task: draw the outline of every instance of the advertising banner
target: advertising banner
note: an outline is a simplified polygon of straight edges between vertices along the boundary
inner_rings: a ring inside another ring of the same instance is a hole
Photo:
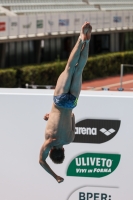
[[[111,21],[110,12],[103,11],[103,19],[102,28],[107,29],[105,28],[110,28]]]
[[[31,22],[28,21],[28,16],[26,15],[22,16],[24,15],[20,16],[18,16],[19,21],[18,19],[19,23],[19,34],[20,36],[24,36],[24,37],[28,35],[28,32],[31,27],[33,22],[29,21]]]
[[[125,11],[118,11],[115,16],[114,19],[115,24],[116,22],[116,28],[118,28],[118,29],[123,27],[124,17],[124,13],[123,12]]]
[[[65,13],[61,12],[63,13],[59,13],[59,21],[58,19],[59,31],[62,32],[66,32],[69,28],[68,29],[70,21],[69,17],[69,13]]]
[[[74,29],[75,31],[79,31],[80,32],[82,24],[83,24],[83,19],[82,21],[83,16],[81,15],[84,13],[80,12],[75,12],[74,15],[75,15],[74,18]]]
[[[54,26],[54,22],[51,16],[51,13],[45,13],[44,17],[45,15],[45,33],[47,34],[51,34],[52,30],[52,26]]]
[[[120,23],[122,23],[122,16],[118,15],[118,12],[116,11],[110,11],[110,16],[111,14],[110,18],[111,16],[111,28],[115,28],[119,26],[117,25]]]
[[[36,17],[36,30],[37,34],[44,34],[45,30],[45,25],[44,14],[37,14]]]
[[[104,16],[102,11],[97,12],[97,16],[96,14],[97,18],[97,29],[102,29],[103,27],[103,23],[104,21],[103,16]]]
[[[131,10],[130,12],[130,18],[131,18],[130,22],[132,29],[133,27],[133,12]]]
[[[59,21],[59,13],[55,12],[57,13],[52,13],[51,16],[51,20],[53,23],[53,25],[51,25],[51,32],[58,32],[59,30],[58,19]]]
[[[9,36],[14,36],[18,37],[18,17],[16,16],[10,16],[9,21]]]
[[[95,12],[91,12],[90,15],[90,21],[92,25],[94,31],[95,30],[97,29],[97,19],[98,21],[97,16],[97,12],[93,11]]]
[[[8,16],[0,16],[0,37],[7,37],[9,34],[8,30],[9,32],[8,28],[8,25],[9,21],[8,20]]]
[[[89,13],[91,12],[82,12],[82,24],[86,21],[90,22],[90,17]]]
[[[69,12],[68,19],[69,17],[69,26],[67,27],[67,31],[75,31],[76,29],[76,24],[78,27],[79,22],[79,18],[76,17],[76,13],[74,12]]]
[[[127,29],[130,25],[130,12],[128,11],[123,11],[123,27],[127,27]]]
[[[129,22],[129,26],[130,28],[133,27],[133,12],[131,11],[129,11],[130,18]]]
[[[46,160],[51,169],[59,176],[63,177],[64,181],[59,184],[50,174],[45,171],[39,163],[39,157],[40,149],[44,141],[44,134],[47,122],[42,119],[45,114],[50,112],[53,101],[54,90],[6,89],[0,90],[0,117],[1,121],[0,132],[0,156],[1,160],[0,181],[1,188],[0,199],[12,200],[19,200],[28,199],[37,200],[51,199],[58,200],[119,200],[132,199],[132,192],[133,174],[132,170],[133,162],[133,143],[132,145],[133,137],[132,130],[133,108],[132,104],[133,100],[133,93],[129,92],[123,92],[87,91],[81,91],[77,107],[72,111],[75,115],[75,138],[72,143],[63,146],[65,153],[65,158],[63,164],[54,164],[48,156]],[[7,112],[9,120],[7,121]]]
[[[37,18],[36,14],[30,14],[32,15],[28,15],[28,19],[26,20],[30,23],[28,24],[31,24],[30,28],[28,30],[28,35],[36,35],[37,31],[36,24]]]

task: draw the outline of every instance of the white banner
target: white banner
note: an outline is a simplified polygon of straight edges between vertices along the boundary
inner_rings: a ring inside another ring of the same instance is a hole
[[[69,31],[75,31],[75,28],[76,24],[80,23],[79,22],[79,18],[74,17],[76,16],[76,13],[74,12],[69,12],[68,19],[69,17],[69,25],[67,29]]]
[[[27,36],[28,35],[28,31],[31,27],[33,22],[29,21],[31,22],[28,21],[28,16],[26,15],[22,16],[18,16],[19,20],[19,35],[22,36]]]
[[[122,21],[122,17],[121,16],[117,16],[117,11],[112,11],[110,12],[111,24],[111,28],[116,28],[117,27],[117,23],[120,23]]]
[[[123,27],[127,27],[127,29],[130,25],[130,12],[128,11],[123,11],[123,20],[124,18],[123,23]]]
[[[68,29],[70,21],[69,17],[69,13],[65,13],[61,12],[63,13],[59,13],[59,21],[58,19],[59,31],[62,32],[66,32],[69,28]]]
[[[45,30],[45,23],[44,18],[44,14],[37,14],[36,19],[36,29],[38,34],[44,34]]]
[[[45,26],[45,33],[49,34],[50,32],[51,34],[52,26],[54,26],[54,22],[51,17],[51,13],[45,13],[45,23],[46,21]]]
[[[87,21],[90,22],[89,13],[90,12],[82,12],[82,24]]]
[[[116,14],[116,15],[114,19],[116,24],[116,28],[118,28],[118,29],[123,27],[124,15],[123,11],[118,11]]]
[[[102,28],[107,29],[105,28],[110,28],[110,12],[103,11],[103,21]]]
[[[9,29],[8,31],[8,25],[9,21],[8,16],[0,16],[0,37],[8,37],[9,35],[9,31],[8,33]]]
[[[27,20],[29,24],[31,24],[30,28],[28,30],[28,35],[36,35],[37,31],[36,24],[36,17],[37,19],[36,14],[31,14],[30,16],[29,14]]]
[[[81,27],[83,24],[82,20],[83,22],[82,17],[83,19],[82,14],[82,12],[77,12],[73,13],[75,14],[74,18],[75,16],[74,21],[74,29],[75,31],[79,31],[80,33]]]
[[[131,25],[131,26],[133,30],[133,12],[131,11],[130,10],[131,22],[130,21]]]
[[[59,30],[58,22],[59,18],[59,13],[52,13],[51,16],[51,20],[53,23],[53,25],[51,27],[51,32],[58,32]]]
[[[104,16],[102,11],[98,11],[100,12],[97,12],[97,29],[102,29],[104,25],[103,24],[104,20],[103,16]]]
[[[90,21],[92,25],[94,31],[95,30],[97,29],[97,12],[93,11],[95,12],[91,12],[90,15]]]
[[[9,36],[14,36],[18,37],[18,17],[16,16],[10,16],[9,21]]]
[[[129,11],[130,15],[130,20],[129,25],[130,29],[132,27],[133,29],[133,12],[131,11]]]

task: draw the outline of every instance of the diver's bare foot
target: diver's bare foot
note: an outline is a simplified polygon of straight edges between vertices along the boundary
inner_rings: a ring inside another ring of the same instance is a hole
[[[90,40],[91,39],[91,35],[92,27],[89,22],[88,26],[88,30],[86,34],[87,40]]]
[[[91,37],[91,32],[92,28],[89,22],[85,22],[82,27],[81,30],[80,37],[82,41],[85,41],[90,39]]]

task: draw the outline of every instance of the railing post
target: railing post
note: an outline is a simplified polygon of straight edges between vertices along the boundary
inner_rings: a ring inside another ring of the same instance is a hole
[[[122,88],[123,76],[123,67],[124,67],[122,63],[121,65],[121,83],[120,87]]]
[[[122,88],[123,76],[124,65],[122,64],[121,63],[120,72],[120,88],[118,88],[118,91],[123,91],[125,89]]]
[[[121,64],[120,78],[120,88],[118,88],[118,91],[123,91],[124,89],[123,87],[122,89],[123,78],[124,66],[129,67],[133,67],[133,65],[129,64]]]

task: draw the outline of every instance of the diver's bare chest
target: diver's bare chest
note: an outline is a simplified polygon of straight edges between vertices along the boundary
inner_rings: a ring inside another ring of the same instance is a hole
[[[47,128],[48,126],[51,130],[52,128],[54,132],[55,129],[55,131],[59,130],[57,131],[61,131],[63,130],[67,132],[67,128],[68,130],[71,129],[72,123],[71,115],[67,115],[65,116],[61,114],[62,115],[56,114],[51,114],[47,123]]]

